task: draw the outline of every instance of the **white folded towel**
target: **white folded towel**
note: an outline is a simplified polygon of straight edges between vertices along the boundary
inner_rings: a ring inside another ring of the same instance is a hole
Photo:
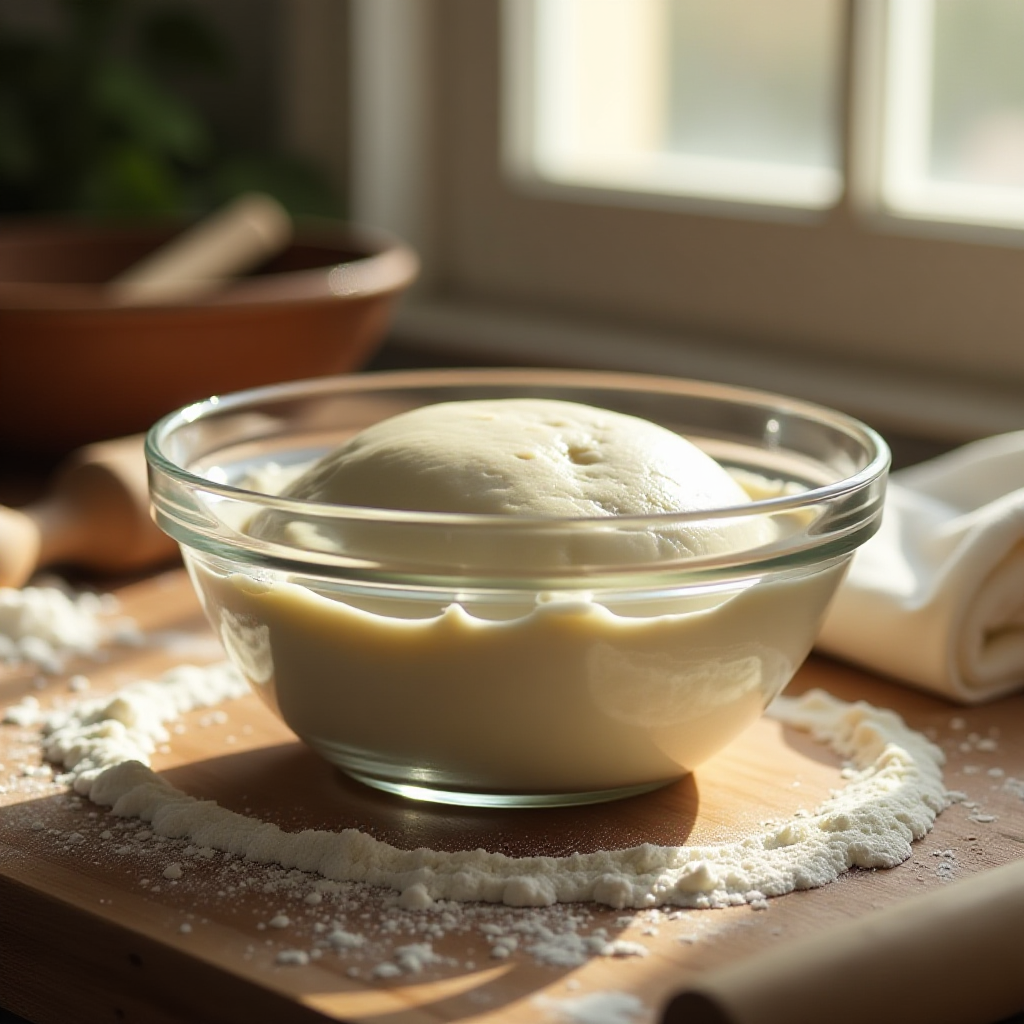
[[[855,555],[848,575],[831,606],[817,645],[820,650],[944,697],[966,704],[980,703],[1024,688],[1024,435],[1023,431],[986,438],[890,476],[881,528]]]

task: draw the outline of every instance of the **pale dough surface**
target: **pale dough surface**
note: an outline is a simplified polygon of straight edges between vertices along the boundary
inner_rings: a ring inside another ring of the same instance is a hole
[[[330,504],[437,513],[461,513],[525,517],[582,518],[670,514],[745,505],[751,498],[726,470],[694,444],[670,430],[640,418],[572,402],[524,398],[443,403],[416,408],[370,426],[327,455],[289,485],[283,495]],[[697,523],[684,539],[673,529],[673,547],[695,554],[744,547],[764,539],[765,524],[754,519],[726,524]]]

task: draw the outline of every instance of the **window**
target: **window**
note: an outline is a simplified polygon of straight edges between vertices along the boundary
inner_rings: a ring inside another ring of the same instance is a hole
[[[780,0],[754,7],[746,0],[539,0],[507,5],[506,29],[512,40],[506,84],[514,98],[509,120],[523,127],[507,141],[520,172],[569,185],[595,185],[657,194],[758,202],[813,209],[833,206],[841,190],[838,85],[841,51],[842,6],[839,0]]]
[[[1019,163],[1024,63],[1013,59],[1024,31],[1024,6],[1013,0],[638,0],[353,0],[355,215],[403,232],[422,251],[426,272],[422,287],[398,318],[397,332],[409,342],[449,346],[507,361],[581,363],[712,378],[797,393],[847,409],[886,429],[907,429],[952,440],[1024,426],[1024,219],[1014,214],[1024,189]]]

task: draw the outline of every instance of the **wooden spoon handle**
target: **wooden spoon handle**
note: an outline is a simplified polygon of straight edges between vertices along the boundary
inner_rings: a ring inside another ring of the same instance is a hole
[[[113,300],[122,305],[172,304],[197,298],[216,290],[228,280],[256,266],[285,247],[292,237],[292,221],[286,210],[271,196],[261,193],[247,193],[179,235],[108,282],[107,288]]]

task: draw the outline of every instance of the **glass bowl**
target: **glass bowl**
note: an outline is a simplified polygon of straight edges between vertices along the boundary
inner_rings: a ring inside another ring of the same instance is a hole
[[[880,521],[889,459],[886,443],[870,428],[836,411],[777,395],[679,379],[609,373],[503,369],[388,372],[292,382],[211,398],[167,415],[150,430],[146,447],[155,520],[178,543],[202,605],[228,656],[271,710],[310,748],[367,785],[415,798],[475,806],[528,806],[582,803],[628,796],[675,781],[711,756],[758,718],[806,658],[854,550],[874,533]],[[453,400],[511,397],[558,398],[639,416],[682,434],[724,465],[755,499],[746,505],[684,514],[566,519],[410,512],[312,503],[276,495],[297,471],[370,424],[414,407]],[[711,528],[732,540],[710,553],[689,555],[672,538]],[[290,529],[247,532],[254,518]],[[343,536],[342,548],[316,539]]]

